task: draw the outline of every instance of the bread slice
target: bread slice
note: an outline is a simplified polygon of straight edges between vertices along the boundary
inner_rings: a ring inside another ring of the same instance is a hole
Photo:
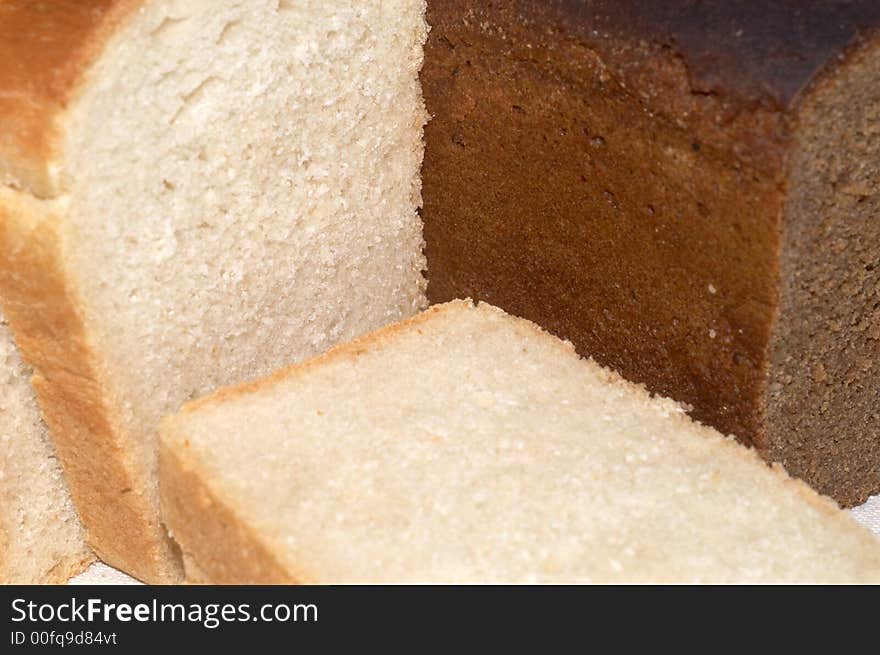
[[[569,344],[493,307],[456,301],[338,348],[321,357],[258,382],[227,390],[189,405],[163,424],[160,454],[163,513],[175,539],[204,576],[217,583],[638,582],[880,582],[880,542],[827,499],[762,462],[752,451],[689,419],[680,405],[654,396],[589,360],[580,359]]]
[[[23,584],[62,583],[84,570],[94,558],[85,544],[85,533],[74,511],[60,465],[54,454],[46,426],[42,421],[30,383],[31,371],[22,361],[5,320],[0,314],[0,500],[0,584]]]
[[[86,2],[2,2],[0,8],[0,287],[3,306],[26,360],[34,365],[36,388],[92,545],[103,560],[145,581],[179,580],[179,557],[159,522],[156,433],[159,418],[191,399],[223,386],[267,374],[281,364],[313,356],[360,333],[415,313],[424,303],[419,168],[425,115],[417,78],[426,31],[423,0],[366,0],[352,3],[276,0],[98,0]]]

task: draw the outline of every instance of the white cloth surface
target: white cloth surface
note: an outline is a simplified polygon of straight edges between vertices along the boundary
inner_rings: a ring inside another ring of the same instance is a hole
[[[71,580],[69,584],[78,585],[112,585],[141,584],[136,580],[119,571],[101,563],[96,563],[87,571]],[[880,537],[880,495],[870,498],[867,503],[851,510],[854,517],[873,532]]]
[[[855,518],[877,535],[880,536],[880,495],[871,498],[864,505],[854,508],[852,512]]]
[[[69,585],[137,585],[142,583],[119,571],[100,562],[96,562],[87,571],[73,578],[69,581]]]

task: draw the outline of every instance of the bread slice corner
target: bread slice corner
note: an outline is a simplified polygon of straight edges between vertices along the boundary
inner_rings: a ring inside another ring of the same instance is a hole
[[[0,577],[0,584],[60,584],[84,570],[95,559],[85,542],[86,534],[74,510],[65,479],[30,385],[31,370],[22,360],[5,319],[0,315],[0,434]]]

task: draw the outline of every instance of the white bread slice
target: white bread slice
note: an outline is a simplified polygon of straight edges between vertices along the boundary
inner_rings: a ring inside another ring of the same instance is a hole
[[[258,382],[224,391],[189,405],[163,423],[160,461],[163,512],[172,534],[203,576],[216,583],[637,582],[880,582],[880,542],[831,502],[762,462],[753,452],[690,420],[678,404],[658,397],[577,355],[569,345],[491,306],[459,301],[440,306]]]
[[[46,426],[42,421],[30,383],[31,371],[22,361],[4,318],[0,314],[0,584],[58,584],[83,571],[94,558],[85,544],[85,533],[74,511],[60,465],[55,456]]]
[[[267,374],[282,364],[312,356],[363,332],[415,313],[425,305],[418,171],[425,114],[417,78],[426,33],[424,0],[369,0],[342,3],[319,0],[61,0],[0,2],[0,296],[22,353],[35,369],[34,382],[91,544],[103,560],[147,582],[179,580],[179,557],[159,521],[156,434],[158,419],[190,399],[227,385]]]

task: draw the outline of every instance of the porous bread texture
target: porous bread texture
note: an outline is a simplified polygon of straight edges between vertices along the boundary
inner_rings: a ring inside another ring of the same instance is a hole
[[[781,462],[791,474],[807,480],[820,492],[833,495],[846,505],[858,505],[880,490],[880,261],[880,83],[880,38],[851,55],[846,62],[828,72],[815,86],[801,109],[795,143],[788,162],[789,185],[783,236],[780,305],[769,349],[771,358],[765,401],[766,439],[760,446],[770,459]]]
[[[880,3],[870,0],[842,3],[812,2],[788,21],[788,0],[683,3],[628,0],[568,2],[436,0],[428,5],[431,29],[422,76],[427,106],[433,117],[426,131],[423,216],[431,303],[467,296],[493,303],[572,341],[580,352],[659,393],[690,405],[695,419],[732,434],[843,505],[856,506],[880,491],[880,328],[880,168]]]
[[[37,199],[7,188],[0,195],[0,285],[11,323],[36,371],[36,383],[92,544],[103,560],[145,581],[166,582],[180,579],[179,558],[161,526],[158,508],[156,434],[158,420],[185,401],[322,352],[361,333],[415,313],[425,305],[418,169],[422,158],[422,127],[426,118],[417,78],[426,31],[424,0],[374,0],[344,4],[312,0],[148,0],[117,28],[79,83],[77,95],[60,121],[59,159],[51,168],[60,188],[56,197]]]
[[[763,463],[752,451],[691,420],[679,404],[654,396],[589,360],[580,359],[570,345],[489,305],[459,301],[434,307],[414,319],[380,331],[259,382],[224,391],[191,404],[163,423],[160,454],[163,510],[173,536],[203,575],[218,583],[635,582],[877,582],[880,578],[880,543],[829,500]]]
[[[94,558],[84,543],[85,533],[75,513],[59,462],[56,458],[46,427],[41,418],[30,382],[31,371],[22,361],[5,320],[0,314],[0,584],[25,584],[62,583],[85,569]]]

